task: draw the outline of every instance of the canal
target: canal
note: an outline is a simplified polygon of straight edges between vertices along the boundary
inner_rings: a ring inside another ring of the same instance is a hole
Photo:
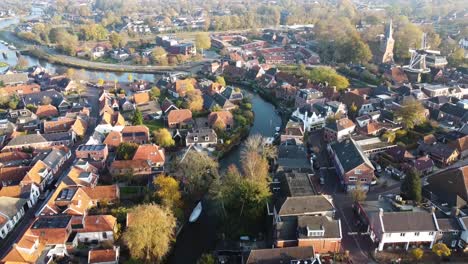
[[[214,250],[218,239],[216,236],[216,228],[219,222],[213,205],[205,201],[203,212],[199,219],[196,223],[185,225],[181,231],[177,238],[177,242],[171,254],[168,259],[168,263],[177,264],[195,263],[202,254]],[[275,131],[275,127],[281,126],[281,118],[276,112],[274,106],[263,99],[257,94],[243,88],[243,90],[246,96],[250,96],[253,109],[255,116],[254,123],[250,131],[250,135],[259,134],[266,137],[270,137],[274,135]],[[153,81],[160,75],[152,74],[131,73],[117,73],[82,70],[85,76],[90,80],[96,80],[101,78],[107,81],[112,81],[127,82],[129,74],[133,74],[133,79],[141,79],[149,81]],[[232,164],[239,166],[240,154],[241,147],[236,145],[224,158],[220,160],[220,166],[221,170],[225,169]],[[39,65],[45,68],[52,73],[65,72],[67,67],[56,65],[28,56],[24,56],[28,61],[30,66]],[[10,50],[4,45],[0,43],[0,52],[6,52],[7,60],[0,56],[0,61],[6,62],[12,67],[16,66],[18,58],[15,51]],[[0,20],[0,29],[7,27],[13,24],[18,23],[19,19]],[[0,68],[0,72],[6,70],[6,68]]]

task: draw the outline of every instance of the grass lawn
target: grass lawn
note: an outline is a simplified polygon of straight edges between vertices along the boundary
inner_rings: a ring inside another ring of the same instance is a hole
[[[164,124],[162,120],[146,120],[145,122],[144,120],[144,125],[148,127],[150,131],[154,131],[160,129],[160,128],[164,128]]]
[[[139,192],[141,188],[140,186],[122,186],[124,187],[120,187],[120,190],[121,194],[135,194],[139,193]]]

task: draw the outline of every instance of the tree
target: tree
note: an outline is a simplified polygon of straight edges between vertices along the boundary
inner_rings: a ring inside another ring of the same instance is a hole
[[[355,102],[352,102],[352,103],[349,110],[350,114],[351,119],[352,118],[355,118],[357,114],[357,112],[358,110],[356,105]]]
[[[157,131],[154,131],[153,134],[155,141],[159,146],[167,148],[167,147],[171,147],[175,145],[175,142],[171,134],[168,129],[164,128],[162,128]]]
[[[133,80],[133,76],[130,72],[127,77],[127,80],[130,82],[134,81]]]
[[[132,216],[132,221],[123,235],[123,240],[128,247],[132,257],[143,261],[146,263],[160,263],[163,258],[169,251],[170,245],[175,240],[175,235],[176,219],[170,209],[153,204],[146,204],[144,205],[140,205],[132,209],[130,213]]]
[[[25,57],[21,56],[18,59],[16,67],[20,70],[24,70],[28,68],[29,67],[29,63],[27,59]]]
[[[109,40],[113,48],[118,48],[122,47],[126,45],[126,41],[123,36],[118,33],[114,31],[109,34]]]
[[[422,197],[422,186],[421,181],[420,174],[416,169],[412,168],[406,173],[406,175],[401,185],[401,191],[405,199],[412,200],[419,203],[421,201]]]
[[[154,179],[153,183],[156,188],[155,194],[156,198],[160,201],[163,206],[170,208],[174,211],[180,209],[182,205],[182,196],[179,187],[179,183],[174,177],[164,175],[160,175]]]
[[[405,128],[412,129],[416,125],[418,125],[426,121],[426,117],[425,112],[426,110],[422,104],[418,101],[414,99],[405,99],[402,104],[400,108],[395,111],[395,116],[402,121],[401,122]]]
[[[423,33],[421,29],[415,25],[411,23],[406,24],[402,25],[396,29],[394,39],[395,37],[395,54],[397,58],[402,59],[408,59],[410,55],[408,50],[411,48],[420,48],[421,39]]]
[[[64,30],[60,30],[62,31],[58,31],[56,39],[56,41],[58,49],[65,53],[65,54],[73,56],[76,55],[76,50],[78,46],[78,40],[77,36],[71,34]]]
[[[73,78],[73,77],[75,74],[75,70],[72,68],[68,68],[66,71],[66,76],[69,78]]]
[[[187,108],[191,110],[193,112],[198,112],[202,110],[203,110],[203,98],[200,92],[199,92],[195,90],[190,90],[186,92],[187,98]]]
[[[226,86],[226,82],[223,76],[217,76],[215,82],[223,86]]]
[[[208,49],[211,47],[211,40],[209,34],[205,32],[201,32],[201,33],[196,34],[195,39],[195,44],[197,48],[202,50],[202,54],[203,52],[203,50]]]
[[[155,86],[151,88],[149,92],[151,100],[154,100],[160,97],[161,92],[159,88]]]
[[[432,252],[436,254],[437,256],[442,257],[447,257],[451,255],[451,250],[443,243],[440,242],[433,245],[432,250]]]
[[[328,83],[329,86],[335,86],[338,90],[342,90],[348,87],[349,87],[349,82],[347,78],[339,74],[333,69],[329,67],[316,67],[311,70],[306,72],[306,77],[312,80],[317,82]]]
[[[198,259],[197,264],[216,264],[216,261],[213,255],[211,254],[204,254]]]
[[[463,48],[456,48],[455,51],[450,54],[447,59],[450,67],[458,67],[463,65],[466,61],[465,56],[465,52]]]
[[[414,248],[416,249],[411,250],[411,254],[415,261],[417,261],[421,260],[424,254],[424,251],[423,250],[419,248]]]
[[[386,131],[382,136],[382,138],[388,142],[389,143],[393,143],[395,141],[396,137],[396,133],[394,131],[388,130],[390,131]]]
[[[101,78],[99,78],[97,82],[97,84],[100,88],[101,87],[104,85],[104,80]]]
[[[180,181],[184,183],[184,186],[189,194],[193,194],[202,193],[208,189],[214,179],[218,178],[218,162],[203,152],[189,151],[185,156],[185,158],[177,165],[177,169],[178,175],[182,176],[183,180]]]
[[[352,190],[351,191],[351,195],[354,202],[360,202],[365,200],[367,196],[367,192],[366,191],[363,187],[361,182],[359,181],[357,181],[357,182],[354,189]]]
[[[161,64],[161,61],[166,60],[167,60],[166,55],[167,54],[164,48],[158,46],[153,49],[151,53],[151,58],[153,62],[153,63],[157,63]]]
[[[135,125],[143,125],[143,116],[140,110],[137,108],[134,113],[133,119],[132,120],[132,124]]]
[[[138,148],[138,144],[126,142],[121,142],[117,148],[116,152],[118,161],[119,160],[128,160],[132,159],[135,153]]]
[[[277,151],[276,147],[272,145],[267,143],[266,138],[262,136],[259,134],[255,134],[248,137],[243,144],[243,147],[241,151],[241,156],[243,156],[248,153],[253,152],[257,152],[262,158],[269,159],[273,159],[277,157]]]

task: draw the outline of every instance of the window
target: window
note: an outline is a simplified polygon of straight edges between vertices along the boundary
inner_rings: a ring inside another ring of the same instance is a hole
[[[355,172],[355,174],[362,174],[362,170],[360,169],[356,169]]]
[[[421,234],[419,232],[415,232],[414,234],[415,236],[419,236]]]
[[[367,179],[365,178],[361,178],[360,181],[363,182],[367,182]]]
[[[434,232],[429,232],[429,235],[434,235]]]
[[[404,233],[400,233],[401,238],[402,237],[405,237],[406,234]]]
[[[349,177],[349,181],[356,181],[357,179],[357,177]]]
[[[104,239],[107,239],[107,234],[108,233],[104,232],[103,231],[102,236]]]
[[[387,233],[386,236],[387,237],[391,237],[391,233]]]

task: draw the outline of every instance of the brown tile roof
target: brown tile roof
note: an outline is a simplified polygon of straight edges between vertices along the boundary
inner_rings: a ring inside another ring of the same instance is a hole
[[[42,253],[44,249],[44,245],[37,242],[39,238],[33,234],[30,230],[27,230],[16,244],[15,243],[8,253],[1,261],[3,263],[19,264],[20,263],[24,264],[25,263],[36,263]],[[36,243],[38,244],[38,248],[34,250],[30,253],[22,249],[31,249]]]
[[[116,247],[118,248],[108,249],[92,249],[89,251],[88,258],[88,262],[89,264],[100,263],[113,262],[117,262],[118,260],[118,249],[120,248]]]
[[[173,110],[169,112],[168,117],[168,123],[171,124],[176,124],[190,122],[192,119],[192,113],[190,110],[186,109],[180,109],[176,110]]]
[[[40,92],[40,85],[36,84],[27,84],[27,85],[7,86],[1,89],[4,91],[9,95],[17,94],[19,95],[23,95],[35,93]]]
[[[116,161],[112,162],[111,167],[113,169],[118,169],[137,168],[150,168],[150,166],[147,160],[114,160]]]
[[[0,162],[9,162],[13,161],[22,160],[31,159],[31,155],[27,153],[20,151],[12,151],[10,152],[4,152],[0,153]]]
[[[71,185],[75,185],[88,186],[88,187],[93,186],[96,184],[98,176],[95,173],[96,168],[94,166],[90,165],[89,165],[88,169],[85,169],[77,166],[73,166],[70,170],[65,180],[64,181]],[[91,177],[91,181],[89,182],[80,179],[80,178],[83,174],[87,174],[89,175],[86,175]],[[91,173],[91,175],[88,174]]]
[[[432,134],[430,134],[423,137],[423,139],[424,143],[428,144],[432,144],[436,142],[437,142],[437,141],[436,137]]]
[[[77,135],[81,137],[85,136],[88,124],[83,120],[80,118],[78,118],[74,123],[71,128],[76,134]]]
[[[334,210],[334,206],[331,200],[323,195],[310,195],[312,196],[307,196],[287,197],[282,205],[279,211],[279,215],[283,216],[290,215],[302,215],[306,213],[312,213],[317,212],[330,211]]]
[[[75,119],[69,118],[60,118],[60,119],[53,121],[44,121],[44,132],[47,133],[65,132],[69,131],[75,122]]]
[[[458,151],[461,152],[468,150],[468,135],[465,136],[460,138],[452,142],[451,145],[452,146],[456,148],[457,148]]]
[[[22,192],[22,187],[19,185],[14,185],[10,186],[5,186],[0,189],[0,197],[4,196],[7,197],[11,197],[18,198],[21,196]]]
[[[150,101],[150,96],[148,92],[143,92],[141,93],[135,93],[133,96],[135,104],[141,104],[146,103]]]
[[[125,133],[131,133],[142,132],[148,134],[149,134],[149,128],[143,125],[137,125],[135,126],[125,126],[121,132],[122,134]]]
[[[37,111],[36,109],[36,114],[39,118],[54,117],[59,115],[58,111],[56,107],[50,104],[46,105],[42,105],[38,106]]]
[[[39,159],[29,171],[26,176],[23,180],[22,182],[27,183],[31,183],[29,182],[35,183],[39,185],[42,181],[43,179],[41,175],[40,174],[45,170],[49,170],[48,166],[42,161],[40,160]]]
[[[109,146],[116,147],[121,143],[122,143],[122,136],[120,132],[115,131],[111,131],[107,136],[104,141],[103,143]]]
[[[148,160],[155,164],[158,163],[164,163],[165,161],[165,156],[164,149],[163,149],[158,146],[154,144],[147,144],[143,145],[140,145],[134,155],[133,160]]]
[[[0,168],[0,181],[10,182],[20,182],[25,176],[31,168],[30,166],[20,166],[18,167],[4,167]]]
[[[232,113],[229,111],[216,111],[218,112],[213,112],[209,114],[208,118],[208,122],[210,126],[212,126],[218,121],[223,122],[221,123],[225,126],[230,125],[231,127],[234,125],[234,121]]]
[[[265,264],[292,263],[293,260],[309,260],[315,258],[314,253],[314,248],[310,246],[308,247],[291,247],[277,248],[261,249],[257,249],[251,250],[247,259],[246,264]]]
[[[115,185],[109,185],[90,187],[84,187],[82,188],[88,195],[92,200],[97,201],[101,201],[114,202],[119,200],[120,196],[119,188],[118,185],[113,184]]]
[[[115,230],[117,221],[115,217],[111,215],[87,215],[84,219],[84,228],[75,230],[78,232],[84,232],[82,233],[91,232],[98,232],[113,231]]]

